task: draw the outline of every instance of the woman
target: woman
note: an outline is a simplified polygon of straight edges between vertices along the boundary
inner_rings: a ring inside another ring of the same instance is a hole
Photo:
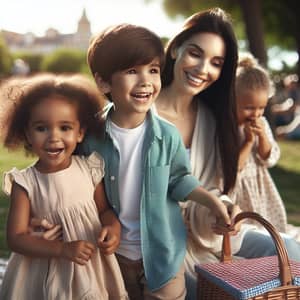
[[[224,194],[229,195],[234,186],[236,178],[239,147],[234,87],[238,53],[236,40],[230,19],[223,10],[218,8],[196,13],[186,20],[182,30],[168,43],[166,51],[166,66],[162,76],[162,90],[154,108],[159,115],[174,124],[180,132],[190,157],[192,173],[199,178],[205,188],[215,192],[219,195]],[[184,216],[189,230],[189,236],[187,252],[185,263],[189,298],[194,299],[196,294],[194,264],[199,263],[217,261],[221,246],[222,236],[217,234],[212,225],[215,221],[205,208],[190,201],[182,207]],[[249,258],[275,254],[273,243],[269,236],[257,232],[252,225],[243,224],[238,234],[232,238],[232,252],[236,255]],[[300,260],[300,246],[294,240],[288,239],[287,247],[292,258]],[[239,208],[231,204],[227,207],[232,210],[232,218],[239,212]]]

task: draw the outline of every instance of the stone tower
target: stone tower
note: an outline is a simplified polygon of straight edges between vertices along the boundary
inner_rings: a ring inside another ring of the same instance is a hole
[[[86,10],[84,9],[81,17],[78,23],[77,31],[74,36],[74,41],[76,45],[76,47],[83,49],[85,49],[88,47],[89,41],[91,37],[91,28],[90,23],[86,15]]]

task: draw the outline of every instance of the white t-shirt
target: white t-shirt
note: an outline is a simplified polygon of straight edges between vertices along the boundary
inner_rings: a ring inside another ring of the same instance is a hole
[[[146,128],[146,120],[138,127],[131,129],[120,128],[110,120],[110,133],[114,141],[115,146],[118,148],[120,156],[119,173],[119,183],[120,211],[119,218],[122,225],[121,241],[117,253],[122,255],[130,259],[135,260],[142,258],[141,248],[140,227],[140,206],[142,182],[142,149],[144,140],[144,136]]]

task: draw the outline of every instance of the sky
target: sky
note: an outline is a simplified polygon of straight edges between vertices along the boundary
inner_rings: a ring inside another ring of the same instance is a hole
[[[154,0],[150,1],[142,0],[0,0],[0,30],[3,29],[20,33],[31,32],[41,37],[49,27],[54,28],[63,33],[74,33],[77,29],[77,24],[85,7],[86,13],[91,25],[92,33],[95,33],[110,25],[124,22],[144,26],[150,29],[161,36],[170,37],[178,31],[183,21],[182,18],[171,19],[167,16],[162,7],[162,0]]]
[[[91,24],[91,28],[93,35],[110,25],[116,24],[124,22],[144,26],[155,32],[160,36],[169,38],[176,34],[180,28],[184,20],[181,16],[173,19],[167,16],[162,6],[162,0],[60,0],[0,0],[0,29],[23,33],[31,32],[38,36],[43,36],[46,30],[50,28],[56,29],[62,33],[74,33],[77,29],[77,23],[81,16],[84,8]],[[298,58],[296,53],[278,51],[278,49],[271,50],[270,55],[269,66],[273,69],[281,69],[283,60],[289,65],[294,65]]]

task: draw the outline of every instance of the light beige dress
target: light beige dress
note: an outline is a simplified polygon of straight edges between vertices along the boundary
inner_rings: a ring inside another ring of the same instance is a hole
[[[104,174],[104,162],[98,154],[94,153],[87,158],[73,156],[71,166],[55,173],[45,174],[38,172],[33,165],[21,171],[14,169],[4,175],[3,188],[6,193],[10,194],[13,180],[27,191],[31,204],[31,213],[33,217],[45,218],[51,222],[62,226],[64,241],[87,240],[96,245],[101,226],[93,195],[95,187],[102,179]],[[43,299],[52,300],[58,300],[95,299],[99,300],[128,299],[117,261],[114,255],[103,256],[98,249],[92,256],[87,265],[83,266],[74,263],[68,260],[53,258],[48,259],[29,257],[15,253],[11,255],[3,281],[0,293],[0,299],[23,300]]]

